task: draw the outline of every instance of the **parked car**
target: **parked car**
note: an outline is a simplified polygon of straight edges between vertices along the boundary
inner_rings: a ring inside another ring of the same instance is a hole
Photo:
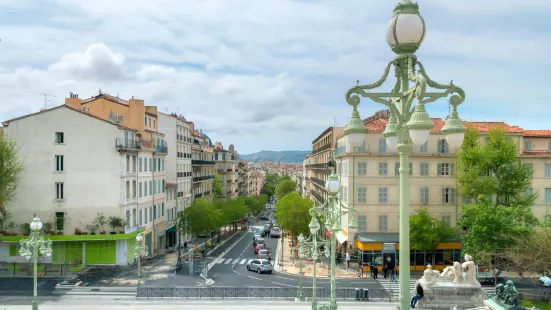
[[[257,254],[256,256],[260,259],[264,259],[271,260],[271,252],[269,250],[265,249],[260,249]]]
[[[267,273],[271,274],[273,270],[273,266],[270,261],[263,259],[253,259],[247,266],[247,270],[252,271],[254,271],[260,274],[261,273]]]
[[[255,241],[257,239],[262,237],[260,234],[256,233],[253,235],[253,241]]]
[[[279,238],[281,235],[281,229],[279,227],[273,226],[270,231],[269,236],[272,238]]]
[[[547,287],[551,287],[551,278],[546,276],[542,277],[541,276],[538,280],[538,283],[542,285]]]
[[[260,244],[256,246],[255,245],[254,254],[257,255],[260,250],[266,249],[266,246],[264,244]]]

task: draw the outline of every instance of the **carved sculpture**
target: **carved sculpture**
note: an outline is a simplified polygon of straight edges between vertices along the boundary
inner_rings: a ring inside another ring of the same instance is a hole
[[[432,285],[435,281],[440,275],[440,272],[432,269],[432,265],[429,264],[424,272],[422,279],[424,279],[425,284],[428,285]]]
[[[464,282],[469,284],[473,284],[478,281],[476,279],[475,269],[476,267],[470,255],[465,255],[465,261],[461,266],[463,270],[462,274]]]
[[[437,282],[451,282],[455,284],[461,284],[471,286],[480,286],[480,284],[476,278],[476,267],[470,255],[465,255],[465,262],[462,264],[458,262],[454,262],[453,266],[449,266],[444,269],[441,273],[435,270],[433,270],[431,265],[428,265],[425,271],[423,276],[420,280],[422,284],[430,286],[433,285]]]
[[[508,280],[505,284],[499,283],[495,288],[495,295],[490,297],[493,301],[501,305],[506,309],[512,310],[517,309],[525,309],[521,305],[518,294],[518,292],[512,280]]]

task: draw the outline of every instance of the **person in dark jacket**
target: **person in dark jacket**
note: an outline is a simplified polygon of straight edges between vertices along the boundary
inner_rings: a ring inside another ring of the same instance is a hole
[[[378,273],[378,268],[373,264],[372,266],[373,278],[376,279],[377,279]]]
[[[412,298],[411,303],[411,308],[415,308],[416,304],[417,304],[418,300],[424,297],[424,292],[422,286],[418,283],[417,282],[415,289],[415,291],[416,295]]]

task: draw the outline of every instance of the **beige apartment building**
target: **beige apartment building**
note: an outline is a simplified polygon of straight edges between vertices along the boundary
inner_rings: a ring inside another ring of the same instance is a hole
[[[207,199],[212,200],[214,196],[213,190],[214,174],[214,169],[215,165],[214,158],[214,148],[209,137],[201,131],[194,130],[192,150],[192,188],[191,190],[193,199],[207,198]]]
[[[232,143],[226,151],[221,142],[215,142],[214,151],[215,167],[219,176],[219,181],[222,188],[222,193],[221,198],[234,198],[238,196],[238,155],[235,151]]]
[[[305,161],[306,175],[306,187],[305,191],[307,195],[319,203],[323,204],[327,197],[327,193],[325,189],[325,183],[329,175],[334,168],[330,162],[333,157],[332,151],[336,146],[337,137],[342,135],[344,132],[344,127],[329,127],[316,138],[312,143],[312,153],[308,155]]]
[[[357,233],[397,233],[399,220],[399,156],[396,150],[389,149],[382,134],[385,128],[389,115],[387,111],[381,111],[363,121],[369,130],[365,136],[365,143],[360,147],[350,149],[342,132],[336,139],[337,145],[333,152],[336,163],[336,170],[341,182],[341,197],[344,204],[357,210]],[[432,215],[441,218],[443,222],[452,227],[456,224],[462,201],[457,195],[457,185],[455,177],[456,158],[455,151],[450,149],[441,130],[444,125],[444,119],[434,118],[434,127],[427,142],[421,146],[414,146],[410,159],[411,178],[410,197],[412,213],[422,206],[426,206]],[[541,220],[551,217],[551,130],[527,130],[500,122],[468,122],[479,131],[482,143],[491,129],[497,126],[503,127],[517,144],[519,157],[522,161],[531,164],[534,172],[531,191],[536,191],[540,194],[533,208],[534,214]],[[320,153],[314,145],[314,151],[308,158],[309,189],[313,190],[313,198],[322,203],[324,197],[323,180],[319,175],[325,176],[329,170],[325,164],[329,157],[318,158]],[[346,236],[349,243],[355,237],[346,231],[344,223],[342,234]],[[341,222],[346,223],[349,219],[345,217]]]

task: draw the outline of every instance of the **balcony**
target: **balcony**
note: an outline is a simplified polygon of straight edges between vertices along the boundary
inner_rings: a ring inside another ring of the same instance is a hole
[[[228,169],[225,171],[230,172],[234,171],[232,170],[234,169]]]
[[[318,185],[318,186],[325,187],[325,184],[326,182],[320,179],[314,177],[310,177],[310,180],[314,183]]]
[[[233,181],[231,180],[227,180],[227,183],[231,183]]]
[[[118,151],[140,151],[141,149],[141,142],[136,140],[130,139],[121,138],[117,138],[116,141],[116,147]]]
[[[315,192],[314,190],[310,190],[310,194],[321,204],[325,203],[325,199],[320,195]]]
[[[199,182],[211,179],[214,179],[214,176],[212,175],[208,176],[205,176],[193,177],[192,182]]]
[[[314,155],[318,153],[322,152],[331,148],[331,144],[327,144],[325,145],[314,150],[313,149],[312,155]]]
[[[192,160],[192,165],[215,165],[215,161],[199,160]]]
[[[320,169],[329,170],[333,169],[334,164],[328,162],[326,163],[312,164],[306,165],[305,164],[306,168],[313,169]]]
[[[168,147],[163,145],[164,146],[158,145],[157,145],[155,149],[155,152],[158,154],[167,154],[168,152]]]
[[[198,193],[194,195],[194,197],[195,199],[200,198],[203,196],[203,193]]]

